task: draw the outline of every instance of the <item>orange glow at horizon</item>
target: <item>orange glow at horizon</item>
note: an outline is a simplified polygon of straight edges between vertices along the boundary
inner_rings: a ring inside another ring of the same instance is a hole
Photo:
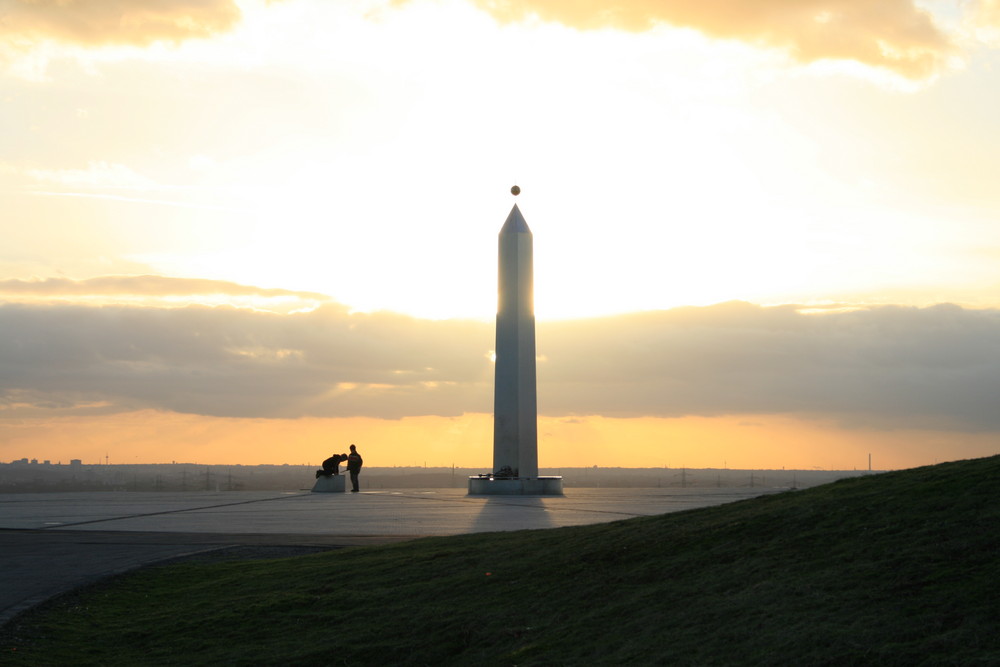
[[[347,450],[355,442],[370,467],[411,466],[481,468],[488,471],[492,460],[492,415],[468,414],[458,417],[415,417],[393,420],[368,418],[240,419],[207,417],[148,411],[107,416],[24,419],[17,423],[0,423],[0,461],[7,462],[25,457],[64,463],[80,458],[85,464],[103,463],[106,455],[111,464],[167,463],[234,464],[318,464],[329,455]],[[618,419],[592,416],[567,418],[539,417],[539,466],[548,469],[567,467],[788,469],[865,470],[871,453],[875,470],[907,468],[939,462],[944,451],[951,460],[981,456],[984,450],[1000,451],[993,434],[928,431],[884,431],[838,428],[835,424],[776,416],[746,416]]]

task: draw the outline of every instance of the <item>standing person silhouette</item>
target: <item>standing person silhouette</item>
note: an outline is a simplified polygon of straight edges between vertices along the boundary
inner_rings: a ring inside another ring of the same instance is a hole
[[[358,476],[363,464],[363,458],[358,454],[355,444],[350,444],[350,453],[347,457],[347,471],[349,472],[352,485],[352,493],[359,492],[359,487]]]

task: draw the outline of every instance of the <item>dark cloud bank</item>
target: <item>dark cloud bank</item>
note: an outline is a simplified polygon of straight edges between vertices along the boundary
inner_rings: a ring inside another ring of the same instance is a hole
[[[0,307],[0,414],[12,416],[150,408],[215,416],[248,417],[453,415],[492,411],[492,325],[473,321],[427,321],[390,313],[358,314],[331,303],[309,313],[279,315],[229,308],[156,308],[10,304]],[[967,310],[950,304],[920,309],[888,306],[820,315],[803,315],[793,307],[764,308],[737,302],[702,308],[688,308],[538,325],[540,412],[553,416],[597,414],[616,417],[745,414],[782,414],[839,419],[846,425],[888,428],[942,428],[969,431],[1000,430],[1000,310]]]

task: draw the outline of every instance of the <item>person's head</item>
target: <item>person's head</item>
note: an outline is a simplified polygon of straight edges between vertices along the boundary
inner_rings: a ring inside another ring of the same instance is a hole
[[[351,444],[350,447],[351,452],[356,452],[356,446],[353,444]]]

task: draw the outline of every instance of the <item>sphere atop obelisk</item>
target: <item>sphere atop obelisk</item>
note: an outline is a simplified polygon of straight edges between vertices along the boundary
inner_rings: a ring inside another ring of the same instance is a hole
[[[511,187],[511,194],[515,196],[519,195],[521,190],[519,186],[515,185]]]

